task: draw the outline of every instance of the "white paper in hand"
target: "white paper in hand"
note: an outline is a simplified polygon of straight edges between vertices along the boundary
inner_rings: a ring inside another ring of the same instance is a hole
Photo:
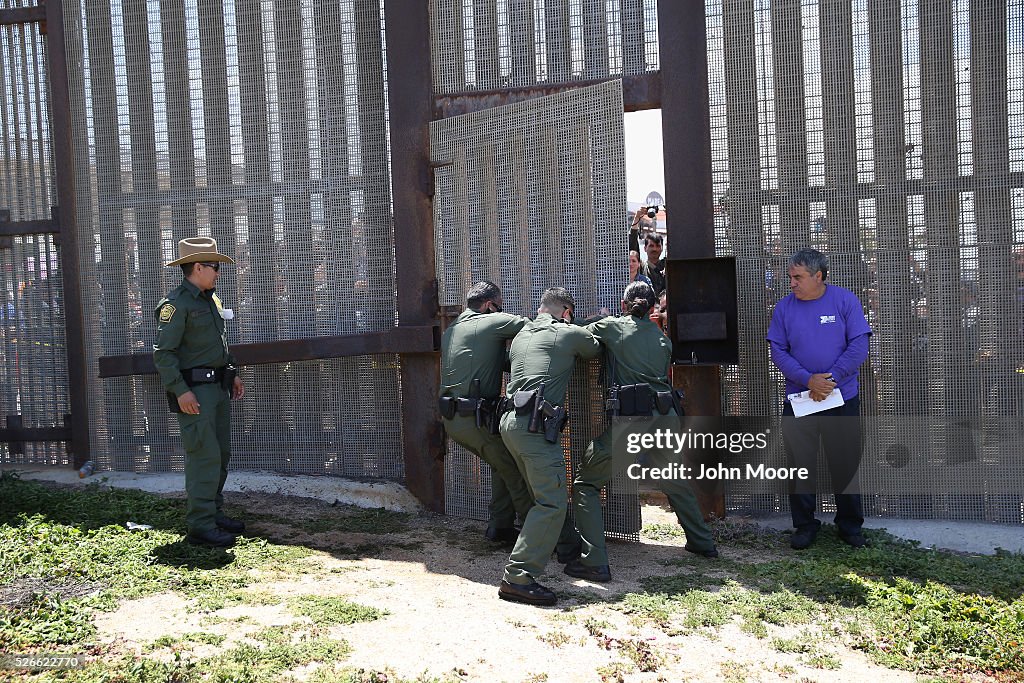
[[[805,391],[798,393],[788,395],[795,417],[802,417],[807,415],[842,406],[845,402],[839,389],[835,388],[823,401],[815,401],[810,398],[810,391]]]

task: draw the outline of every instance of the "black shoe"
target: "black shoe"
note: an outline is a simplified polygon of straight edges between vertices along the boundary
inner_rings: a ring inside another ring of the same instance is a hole
[[[799,529],[790,537],[790,547],[796,550],[801,550],[809,548],[814,542],[818,532],[818,528],[807,528],[803,529]]]
[[[485,533],[486,539],[492,542],[503,544],[515,544],[519,536],[519,529],[514,527],[500,528],[489,527]]]
[[[847,535],[840,533],[839,536],[842,541],[854,548],[861,548],[868,545],[866,538],[864,537],[862,533],[858,532],[853,534]]]
[[[510,583],[506,581],[502,581],[499,588],[498,595],[500,599],[534,605],[545,606],[556,605],[557,597],[551,590],[540,584],[535,582],[523,585]]]
[[[220,529],[227,532],[238,534],[243,533],[246,527],[244,522],[226,516],[221,513],[217,513],[215,520],[216,526]]]
[[[609,565],[591,566],[584,565],[578,560],[574,560],[566,564],[563,570],[565,574],[573,577],[595,582],[603,583],[611,581],[611,575]]]
[[[711,559],[719,557],[719,552],[716,547],[712,546],[710,549],[702,550],[691,547],[688,543],[683,547],[686,551]]]
[[[186,537],[186,541],[191,544],[212,547],[231,547],[235,542],[235,538],[232,534],[217,528],[203,531],[189,531]]]

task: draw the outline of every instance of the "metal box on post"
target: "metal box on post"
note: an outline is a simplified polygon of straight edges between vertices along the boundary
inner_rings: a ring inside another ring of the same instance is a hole
[[[733,257],[670,259],[667,266],[669,335],[673,342],[673,363],[704,365],[713,364],[735,364],[739,363],[737,293],[736,286],[736,263]]]

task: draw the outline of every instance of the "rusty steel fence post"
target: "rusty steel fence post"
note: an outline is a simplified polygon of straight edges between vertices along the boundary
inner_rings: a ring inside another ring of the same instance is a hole
[[[665,194],[670,205],[679,209],[667,214],[666,222],[669,250],[667,269],[671,271],[674,260],[715,257],[711,160],[711,140],[705,7],[703,2],[680,2],[676,0],[660,0],[658,4],[658,20],[661,75],[661,100],[664,158]],[[686,389],[688,415],[721,416],[721,375],[719,366],[674,365],[671,372],[674,385]],[[700,502],[705,515],[725,516],[724,491],[712,496],[702,496]]]
[[[395,249],[396,284],[399,327],[438,325],[438,310],[431,197],[433,193],[429,130],[433,112],[429,3],[418,0],[388,0],[385,4],[385,14]],[[405,353],[400,356],[401,414],[406,486],[429,510],[444,512],[443,439],[437,407],[439,384],[439,353]]]
[[[90,421],[88,390],[89,379],[85,349],[85,335],[80,292],[80,265],[79,238],[76,214],[74,155],[71,126],[71,105],[65,43],[64,10],[61,0],[45,1],[48,68],[51,103],[51,132],[57,206],[59,210],[54,217],[60,224],[60,263],[63,284],[70,420],[73,454],[73,467],[78,468],[91,458]]]

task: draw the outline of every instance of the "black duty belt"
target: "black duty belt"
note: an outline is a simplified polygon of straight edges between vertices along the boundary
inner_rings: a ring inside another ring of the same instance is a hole
[[[461,416],[477,415],[478,409],[486,413],[490,413],[494,412],[495,407],[502,399],[472,398],[445,396],[439,398],[439,411],[442,416],[447,419],[451,419],[457,414]]]
[[[682,415],[681,401],[683,397],[681,390],[656,391],[647,383],[626,385],[614,385],[609,388],[606,409],[611,417],[620,416],[653,416],[656,412],[662,415],[667,415],[673,409],[677,415]]]
[[[216,368],[198,367],[182,370],[182,375],[186,383],[190,387],[200,384],[223,384],[225,367]]]

